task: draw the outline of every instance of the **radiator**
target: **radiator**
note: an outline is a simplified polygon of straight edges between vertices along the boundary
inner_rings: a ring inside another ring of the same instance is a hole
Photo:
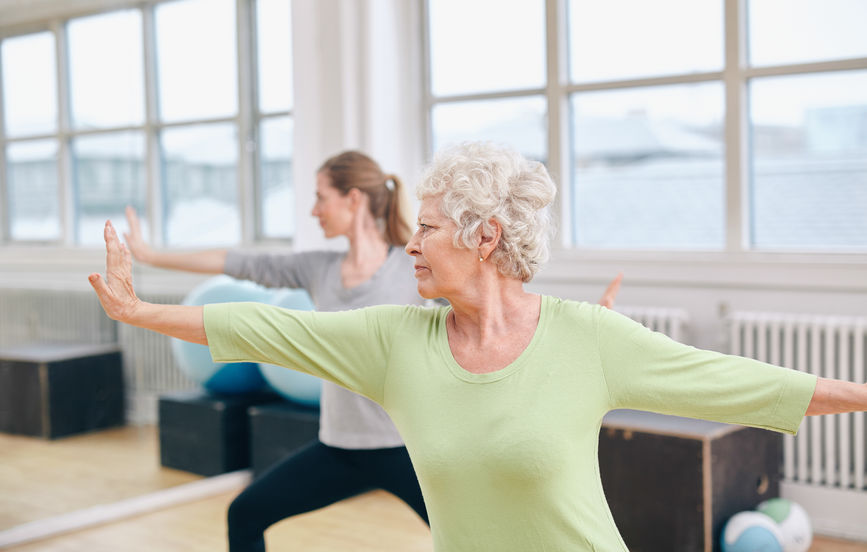
[[[867,539],[867,440],[865,436],[865,412],[805,418],[797,436],[784,435],[782,474],[784,486],[796,495],[791,499],[809,503],[804,505],[813,518],[817,529],[822,529],[822,520],[827,520],[825,533]],[[864,382],[867,369],[867,317],[806,316],[787,314],[741,312],[732,314],[727,321],[731,353],[828,378]],[[847,528],[845,518],[853,515],[852,508],[857,508],[852,523],[862,528]]]
[[[649,329],[665,334],[676,341],[683,342],[686,338],[685,331],[688,319],[688,315],[685,310],[679,309],[651,307],[618,307],[614,310],[640,323]]]
[[[26,343],[45,342],[101,344],[114,343],[117,339],[116,324],[105,315],[95,295],[91,292],[77,292],[40,290],[0,289],[0,346],[8,346]]]
[[[180,390],[197,389],[199,385],[187,378],[178,367],[172,354],[169,337],[155,332],[123,324],[118,324],[118,341],[123,353],[127,398],[127,416],[131,423],[146,424],[156,423],[158,397],[163,393]],[[162,304],[178,304],[183,300],[183,296],[167,295],[145,295],[140,298],[148,302]]]

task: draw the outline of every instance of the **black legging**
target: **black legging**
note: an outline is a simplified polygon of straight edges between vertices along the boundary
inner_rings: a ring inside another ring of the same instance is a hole
[[[265,548],[264,532],[268,527],[282,519],[321,508],[372,489],[382,489],[392,493],[409,505],[427,523],[428,519],[418,482],[405,447],[364,450],[351,450],[327,446],[316,440],[297,453],[288,457],[266,471],[233,500],[228,511],[229,552],[263,552]]]

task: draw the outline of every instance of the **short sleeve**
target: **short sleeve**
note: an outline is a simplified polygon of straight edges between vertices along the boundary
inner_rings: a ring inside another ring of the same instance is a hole
[[[751,426],[795,434],[811,400],[816,382],[815,376],[741,357],[699,349],[679,343],[658,332],[653,332],[624,316],[606,309],[598,308],[597,340],[602,368],[612,408],[628,408]]]
[[[211,354],[215,362],[260,362],[279,365],[320,377],[363,395],[377,402],[381,402],[394,326],[400,318],[402,307],[387,306],[339,312],[319,312],[297,311],[256,303],[224,303],[205,305],[204,310],[204,324]]]

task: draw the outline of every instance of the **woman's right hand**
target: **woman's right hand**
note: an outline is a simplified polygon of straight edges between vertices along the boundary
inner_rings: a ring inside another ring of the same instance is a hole
[[[142,236],[139,219],[134,208],[127,205],[125,212],[129,228],[129,232],[124,234],[127,245],[132,255],[137,261],[149,264],[153,263],[153,251],[150,246],[146,243]]]
[[[123,322],[131,322],[135,317],[136,310],[143,304],[137,297],[133,288],[130,252],[119,239],[113,226],[107,221],[104,230],[104,238],[106,245],[106,274],[104,279],[99,273],[94,273],[89,276],[89,281],[96,292],[100,302],[106,313],[111,319]]]

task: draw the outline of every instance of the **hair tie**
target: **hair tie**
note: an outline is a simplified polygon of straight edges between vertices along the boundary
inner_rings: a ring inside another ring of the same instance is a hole
[[[393,192],[395,188],[395,184],[392,176],[390,176],[386,179],[385,183],[385,187],[391,192]]]

